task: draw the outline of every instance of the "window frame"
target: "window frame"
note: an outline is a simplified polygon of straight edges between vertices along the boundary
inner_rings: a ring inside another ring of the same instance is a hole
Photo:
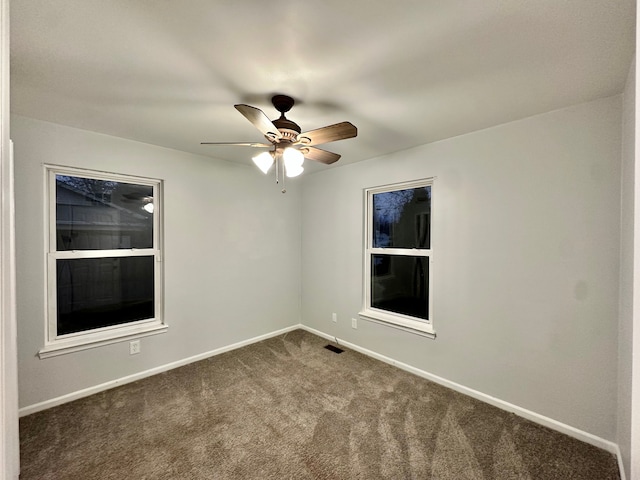
[[[45,164],[45,293],[45,345],[38,353],[40,358],[46,358],[165,332],[169,329],[164,320],[163,301],[164,274],[163,263],[163,221],[162,216],[163,180],[79,168]],[[113,325],[89,330],[58,335],[57,300],[57,260],[91,258],[132,257],[154,256],[154,317],[118,325]],[[60,175],[149,186],[153,188],[153,244],[151,248],[137,249],[138,248],[103,250],[57,250],[56,225],[57,216],[56,175]]]
[[[433,234],[428,248],[397,248],[373,247],[373,198],[376,194],[430,186],[431,192],[430,227],[432,232],[434,205],[434,184],[435,176],[422,179],[368,188],[364,188],[364,203],[363,294],[362,309],[358,315],[364,319],[390,326],[431,338],[436,338],[436,333],[433,326],[433,291],[434,261]],[[373,307],[371,303],[372,273],[372,255],[410,256],[427,257],[429,262],[428,285],[427,297],[428,301],[428,320]]]

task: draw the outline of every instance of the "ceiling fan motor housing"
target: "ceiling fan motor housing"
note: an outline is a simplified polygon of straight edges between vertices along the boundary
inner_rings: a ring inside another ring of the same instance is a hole
[[[273,123],[283,136],[283,139],[294,141],[299,133],[301,133],[301,128],[294,122],[286,118],[284,114],[290,110],[294,104],[294,99],[286,95],[274,95],[271,100],[274,106],[281,114],[280,118],[273,120]]]
[[[281,118],[273,121],[273,123],[284,138],[290,138],[294,139],[301,132],[301,128],[295,123],[285,118]]]

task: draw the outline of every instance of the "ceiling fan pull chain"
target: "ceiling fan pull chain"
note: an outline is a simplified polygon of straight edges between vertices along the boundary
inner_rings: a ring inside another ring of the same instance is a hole
[[[280,163],[282,167],[282,188],[281,193],[286,193],[285,182],[285,176],[286,178],[285,169],[285,161],[284,163],[281,159]]]

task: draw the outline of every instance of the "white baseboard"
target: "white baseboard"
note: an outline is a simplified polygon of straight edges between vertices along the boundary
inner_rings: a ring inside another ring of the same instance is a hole
[[[615,447],[615,452],[614,452],[617,458],[620,476],[620,480],[626,480],[626,476],[624,466],[624,462],[623,464],[621,449],[620,451],[619,445],[616,444]]]
[[[71,393],[35,404],[21,408],[18,413],[20,417],[35,413],[50,408],[104,391],[112,388],[139,380],[195,362],[236,349],[301,328],[300,324],[292,326],[213,350],[147,370]]]
[[[300,328],[363,354],[392,365],[416,375],[476,399],[517,415],[531,421],[572,437],[616,455],[621,466],[621,459],[619,447],[616,443],[610,441],[537,413],[507,402],[422,370],[346,341],[307,326],[300,325]],[[621,469],[622,480],[624,480],[624,474]]]

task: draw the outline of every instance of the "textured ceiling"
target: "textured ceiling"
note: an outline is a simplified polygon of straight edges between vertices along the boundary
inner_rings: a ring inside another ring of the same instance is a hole
[[[237,0],[23,0],[11,2],[11,110],[17,114],[222,159],[249,163],[254,149],[201,146],[200,141],[262,142],[262,135],[232,107],[236,103],[246,103],[263,109],[271,119],[279,116],[269,101],[273,93],[291,94],[298,102],[287,116],[306,130],[347,120],[359,127],[359,137],[322,146],[343,156],[339,166],[589,100],[621,93],[634,51],[635,2],[631,0],[414,0],[381,1],[359,0],[285,1]],[[314,164],[307,172],[334,167]]]

